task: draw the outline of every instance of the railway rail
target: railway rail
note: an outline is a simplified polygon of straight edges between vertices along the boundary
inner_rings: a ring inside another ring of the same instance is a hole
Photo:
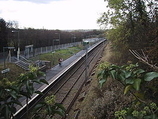
[[[56,78],[56,80],[50,83],[49,86],[47,86],[41,91],[45,94],[43,95],[36,95],[29,103],[29,108],[27,109],[31,110],[35,105],[37,103],[43,99],[46,95],[53,94],[57,97],[56,98],[57,103],[62,103],[63,105],[66,109],[66,113],[68,114],[72,106],[76,100],[83,86],[88,79],[88,75],[90,74],[92,70],[95,66],[97,62],[101,56],[103,50],[105,46],[105,41],[103,41],[99,43],[94,47],[88,51],[86,47],[86,49],[85,49],[87,52],[81,57],[73,63],[60,75]],[[24,119],[24,118],[26,114],[26,108],[23,108],[14,116],[18,118],[19,119]],[[61,119],[61,117],[55,115],[56,119]],[[66,116],[62,118],[62,119],[66,119]]]

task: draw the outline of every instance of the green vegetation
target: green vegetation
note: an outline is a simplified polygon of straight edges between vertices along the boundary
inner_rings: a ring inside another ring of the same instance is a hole
[[[22,73],[23,73],[27,72],[13,63],[6,63],[6,67],[11,69],[10,70],[10,71],[5,74],[0,73],[0,79],[3,79],[4,77],[11,81],[15,81],[15,79]],[[0,70],[1,72],[4,68],[3,64],[0,64]]]
[[[53,118],[54,115],[57,114],[61,116],[65,116],[65,108],[62,106],[63,105],[55,102],[55,97],[56,96],[53,95],[45,97],[44,101],[42,102],[41,102],[34,107],[33,114],[35,114],[34,118],[37,119],[38,119],[51,118],[49,119]]]
[[[39,91],[35,90],[34,85],[35,83],[42,84],[40,83],[48,84],[46,80],[44,79],[38,79],[39,76],[44,76],[45,74],[39,71],[37,67],[33,67],[31,66],[29,71],[25,71],[20,68],[17,66],[11,63],[6,63],[6,66],[10,68],[12,70],[6,74],[1,74],[0,87],[0,118],[11,119],[9,118],[14,118],[13,115],[17,110],[16,111],[15,105],[23,106],[19,100],[21,97],[25,97],[27,106],[28,106],[28,102],[29,99],[31,99],[31,96],[36,93],[37,94],[43,94]],[[29,117],[31,116],[29,112],[28,111],[28,107],[27,108],[27,118],[32,118],[30,119],[37,118],[45,118],[49,116],[50,118],[55,114],[62,115],[60,116],[65,116],[65,110],[63,106],[62,105],[55,102],[55,98],[52,94],[51,96],[46,97],[44,101],[36,105],[33,114],[32,112],[33,117]],[[40,57],[40,60],[50,60],[52,63],[52,65],[56,65],[58,62],[58,58],[61,58],[66,59],[73,55],[82,49],[80,48],[82,47],[73,47],[69,48],[60,50],[56,50],[54,53],[50,53],[42,54],[39,56],[32,58],[32,60],[36,61],[36,57]],[[1,64],[0,69],[3,70],[3,64]],[[42,110],[42,112],[38,112],[38,110]]]
[[[148,106],[144,105],[140,104],[141,103],[137,104],[133,103],[132,107],[128,108],[126,108],[120,111],[116,111],[115,114],[116,119],[129,119],[127,118],[132,119],[157,119],[158,117],[158,106],[154,103],[152,102],[147,105]]]
[[[15,117],[13,116],[16,111],[17,111],[15,107],[17,105],[22,106],[22,104],[19,99],[22,97],[24,97],[26,98],[26,102],[27,108],[28,106],[28,99],[31,99],[31,96],[36,93],[37,94],[43,94],[39,91],[38,91],[34,88],[34,84],[38,83],[39,84],[43,84],[41,83],[48,84],[46,80],[44,79],[38,79],[38,76],[42,76],[45,74],[41,72],[35,67],[30,67],[30,71],[20,75],[14,82],[10,82],[7,78],[2,78],[4,79],[0,80],[0,118],[3,119],[14,119]],[[50,113],[58,114],[62,115],[63,117],[64,113],[64,108],[60,105],[56,103],[55,102],[52,98],[51,100],[49,97],[46,97],[46,102],[44,103],[43,101],[43,104],[47,105],[49,101],[51,104],[52,105],[49,105],[45,106],[45,109],[49,111],[44,115],[50,115]],[[25,118],[29,118],[28,112],[28,108],[27,109],[27,117]],[[40,105],[37,105],[38,109],[43,108],[38,106]],[[60,113],[59,114],[59,109],[60,109]],[[52,99],[53,100],[53,104],[52,101]],[[32,117],[30,118],[32,119]]]
[[[63,58],[64,60],[68,58],[78,52],[82,49],[82,46],[78,46],[76,47],[72,47],[65,49],[57,50],[53,52],[55,53],[52,53],[52,52],[39,55],[35,57],[31,58],[32,61],[41,60],[51,61],[51,65],[52,67],[58,64],[58,60],[59,58]],[[11,81],[15,81],[15,80],[21,73],[25,73],[26,71],[12,63],[6,63],[6,67],[11,69],[10,70],[8,73],[4,74],[0,74],[0,79],[4,78],[4,77]],[[3,64],[0,64],[0,70],[1,72],[4,68]]]
[[[157,119],[158,117],[158,108],[155,102],[149,103],[153,100],[150,100],[148,96],[146,94],[148,87],[145,87],[148,82],[150,82],[155,79],[158,78],[158,73],[156,72],[147,72],[144,70],[139,68],[138,65],[139,64],[131,64],[127,65],[119,66],[113,64],[107,63],[102,63],[100,66],[100,71],[98,74],[99,83],[101,88],[103,87],[103,85],[107,80],[109,78],[116,79],[113,81],[117,81],[120,82],[120,83],[124,89],[124,92],[122,92],[125,96],[128,92],[129,93],[134,97],[133,101],[128,108],[126,107],[120,111],[116,111],[115,114],[115,116],[119,119]],[[158,88],[156,87],[155,87],[151,90],[155,93],[158,93]],[[147,109],[148,107],[148,111]]]
[[[105,64],[101,64],[100,68],[101,66],[102,69],[98,75],[99,81],[100,86],[102,87],[102,86],[106,81],[108,77],[110,77],[117,80],[122,83],[125,88],[124,94],[126,94],[129,90],[133,89],[137,91],[141,90],[140,89],[140,85],[146,81],[146,82],[151,81],[155,78],[158,78],[158,73],[156,72],[146,72],[142,69],[138,68],[138,64],[131,64],[127,65],[119,66],[112,64],[108,63],[103,63]]]
[[[76,46],[78,47],[70,47],[66,49],[55,50],[54,52],[53,52],[42,54],[32,58],[33,61],[40,60],[52,61],[51,62],[51,66],[57,65],[58,64],[58,60],[59,58],[63,58],[64,60],[70,57],[81,50],[82,50],[82,47],[80,46]]]
[[[114,116],[114,111],[117,119],[158,119],[158,111],[157,107],[158,103],[157,97],[158,91],[157,84],[158,86],[158,79],[157,81],[158,75],[157,71],[158,55],[158,38],[157,34],[158,28],[158,16],[157,1],[153,0],[105,0],[107,3],[107,7],[110,9],[103,13],[98,22],[105,27],[110,25],[111,27],[106,31],[106,35],[107,39],[111,42],[114,55],[114,59],[113,63],[115,63],[118,65],[105,63],[106,64],[101,64],[101,69],[102,69],[98,75],[100,87],[106,82],[108,77],[113,78],[112,83],[116,82],[123,85],[121,86],[124,90],[123,94],[130,97],[130,93],[133,97],[133,103],[124,105],[119,105],[120,107],[119,111],[114,110],[115,108],[112,111]],[[135,64],[138,60],[143,61],[138,65],[128,64],[129,61]],[[144,108],[146,109],[148,106],[149,110],[145,112]],[[132,55],[130,51],[134,51]],[[154,105],[154,109],[152,106],[150,105]],[[121,100],[118,101],[122,102]]]
[[[113,48],[118,56],[121,60],[119,63],[125,64],[128,61],[134,61],[134,58],[132,58],[129,52],[129,49],[133,49],[138,51],[138,52],[142,50],[144,51],[145,56],[148,56],[152,62],[153,64],[157,63],[158,59],[157,50],[158,52],[158,39],[157,35],[158,25],[158,14],[157,16],[158,11],[157,6],[157,2],[155,1],[149,0],[151,1],[145,0],[105,0],[107,3],[108,10],[102,14],[102,15],[99,20],[98,18],[98,23],[106,27],[110,24],[111,28],[106,32],[106,37],[112,42]]]

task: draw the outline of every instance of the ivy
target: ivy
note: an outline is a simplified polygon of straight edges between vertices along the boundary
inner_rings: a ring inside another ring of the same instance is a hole
[[[105,63],[101,70],[100,71],[97,76],[99,80],[100,87],[104,86],[103,85],[109,77],[117,80],[122,83],[125,87],[124,95],[125,94],[131,89],[135,89],[133,90],[139,91],[142,83],[147,81],[151,81],[156,78],[158,77],[158,73],[156,72],[147,72],[142,69],[138,68],[138,64],[131,64],[127,65],[119,66],[113,64]]]
[[[21,102],[18,100],[22,97],[24,97],[26,98],[26,102],[27,108],[28,106],[28,99],[31,99],[32,95],[36,93],[37,94],[43,94],[39,91],[38,91],[34,88],[34,84],[38,83],[39,84],[48,84],[48,82],[44,79],[39,79],[39,76],[44,76],[45,74],[41,72],[35,67],[30,66],[30,71],[24,74],[22,74],[17,78],[17,82],[11,82],[6,78],[2,78],[4,79],[0,80],[0,119],[13,119],[15,118],[14,115],[15,114],[17,110],[16,110],[15,106],[19,105],[22,106]],[[42,106],[42,108],[45,107],[48,112],[47,111],[46,115],[58,114],[63,116],[64,114],[64,107],[62,107],[62,104],[58,104],[54,102],[54,96],[52,96],[49,98],[47,97],[45,101],[46,102],[42,102],[35,107],[38,108]],[[27,118],[29,118],[28,114],[28,107],[27,109]]]
[[[33,118],[34,119],[38,118],[43,119],[47,117],[48,119],[48,117],[51,118],[56,114],[60,115],[61,116],[65,116],[65,108],[61,105],[63,104],[57,103],[56,104],[55,97],[54,95],[50,95],[50,96],[45,97],[44,101],[39,103],[35,106],[33,111],[35,115]]]
[[[158,78],[158,73],[156,72],[147,72],[142,69],[140,69],[138,64],[131,64],[120,66],[119,66],[112,64],[106,63],[102,63],[104,64],[100,64],[100,71],[97,76],[98,76],[99,82],[100,87],[102,88],[104,84],[107,80],[107,78],[111,78],[114,79],[122,84],[124,88],[124,92],[122,93],[126,94],[129,92],[136,98],[135,102],[128,108],[126,108],[120,111],[116,111],[115,114],[116,119],[157,119],[158,117],[158,108],[156,104],[156,103],[153,102],[149,104],[143,100],[144,95],[141,89],[142,84],[153,80],[157,78]]]
[[[122,109],[124,110],[116,111],[115,114],[116,119],[157,119],[158,117],[158,106],[156,105],[157,104],[152,102],[147,105],[143,105],[139,103],[140,104],[135,104],[135,103],[131,106],[133,107]]]

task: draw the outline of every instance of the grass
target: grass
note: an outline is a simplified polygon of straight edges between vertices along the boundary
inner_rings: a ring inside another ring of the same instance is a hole
[[[51,63],[51,65],[52,67],[58,64],[58,60],[59,58],[63,58],[64,60],[70,57],[81,50],[82,50],[82,47],[79,46],[75,47],[71,47],[66,49],[56,50],[53,54],[52,52],[38,55],[38,56],[31,58],[29,59],[33,61],[39,60],[43,60],[50,61]],[[25,73],[26,71],[21,68],[17,66],[13,63],[10,63],[6,62],[6,68],[10,68],[10,71],[8,73],[4,74],[0,73],[0,79],[4,78],[8,78],[11,81],[15,81],[17,78],[21,73]],[[1,72],[4,68],[3,62],[1,65],[0,63],[0,70]]]
[[[31,60],[36,61],[37,60],[41,60],[50,61],[51,63],[51,65],[52,67],[58,64],[58,59],[61,58],[64,60],[70,57],[81,50],[83,48],[79,47],[71,47],[69,48],[60,50],[56,50],[53,52],[51,52],[39,55],[35,57],[31,58]]]
[[[6,63],[6,68],[9,68],[11,70],[5,74],[0,73],[0,79],[5,78],[9,79],[11,81],[15,81],[18,76],[22,73],[23,73],[27,72],[16,65],[12,63]],[[0,70],[1,72],[4,68],[3,64],[0,64]]]

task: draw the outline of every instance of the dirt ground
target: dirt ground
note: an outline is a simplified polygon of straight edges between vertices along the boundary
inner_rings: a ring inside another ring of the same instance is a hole
[[[67,118],[68,119],[113,119],[114,117],[114,112],[121,109],[122,107],[129,106],[127,105],[131,102],[131,98],[133,97],[123,95],[123,90],[122,85],[112,79],[109,79],[101,90],[98,85],[97,73],[98,69],[96,67],[89,77],[89,81],[87,82],[83,88],[81,93],[70,112]],[[103,55],[101,59],[98,63],[98,64],[102,62],[108,62],[112,63],[113,59],[112,51],[110,42],[104,49]]]

